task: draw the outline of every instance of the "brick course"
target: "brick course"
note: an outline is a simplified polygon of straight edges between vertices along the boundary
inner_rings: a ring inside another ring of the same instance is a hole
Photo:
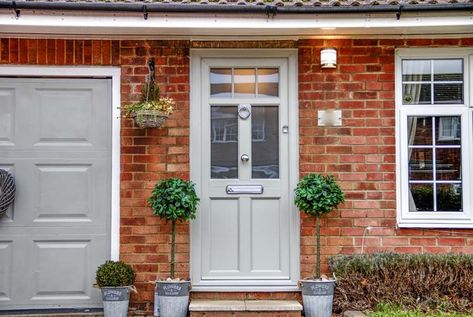
[[[120,66],[122,71],[121,97],[124,104],[140,99],[141,86],[147,75],[147,62],[150,57],[156,58],[156,78],[164,95],[172,97],[178,101],[177,111],[167,121],[164,129],[138,129],[130,119],[122,119],[121,142],[121,259],[132,264],[138,272],[136,285],[140,292],[133,296],[133,307],[148,312],[152,310],[153,286],[148,281],[167,276],[169,270],[170,226],[152,215],[145,201],[156,181],[168,177],[189,177],[189,53],[190,47],[261,48],[299,48],[299,89],[300,175],[313,172],[334,174],[347,194],[347,202],[339,209],[322,220],[322,241],[323,269],[327,270],[327,257],[333,255],[387,250],[399,252],[462,252],[473,253],[473,230],[396,229],[394,102],[394,55],[396,47],[447,46],[473,46],[473,39],[309,39],[296,42],[290,41],[196,42],[178,41],[33,39],[1,38],[0,43],[0,64],[52,65],[91,65]],[[301,277],[312,275],[315,257],[314,220],[301,214]],[[176,267],[177,275],[182,278],[189,276],[189,229],[187,224],[178,224]],[[317,127],[316,116],[318,109],[341,108],[343,112],[343,127]],[[324,47],[335,47],[338,52],[338,68],[320,70],[320,49]],[[271,298],[278,299],[298,297],[297,293],[270,294],[227,293],[218,295],[219,299],[234,298]],[[216,294],[198,293],[195,298],[213,298]]]

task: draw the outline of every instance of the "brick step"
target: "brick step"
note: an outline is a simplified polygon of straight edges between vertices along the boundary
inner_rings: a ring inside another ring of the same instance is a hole
[[[215,300],[195,299],[191,301],[189,308],[190,317],[251,317],[301,317],[302,306],[298,301],[292,300]]]

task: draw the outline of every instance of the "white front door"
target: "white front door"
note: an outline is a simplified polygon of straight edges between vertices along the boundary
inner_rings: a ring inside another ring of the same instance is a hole
[[[298,276],[298,238],[297,211],[293,208],[292,195],[296,159],[297,148],[291,142],[297,143],[297,123],[294,119],[297,112],[297,104],[291,102],[292,93],[290,82],[294,77],[295,62],[288,57],[272,57],[268,54],[265,58],[258,57],[220,58],[200,56],[192,61],[199,63],[193,69],[193,97],[199,97],[192,100],[191,119],[191,168],[192,178],[197,184],[201,201],[197,220],[193,223],[191,262],[193,285],[198,289],[223,288],[227,289],[290,288],[295,286]]]

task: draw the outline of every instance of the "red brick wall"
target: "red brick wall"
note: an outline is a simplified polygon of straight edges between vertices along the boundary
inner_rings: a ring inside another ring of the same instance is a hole
[[[473,46],[473,38],[463,39],[411,39],[407,40],[371,39],[302,40],[298,44],[299,49],[300,169],[301,174],[312,172],[334,174],[346,192],[347,200],[343,207],[325,217],[322,223],[322,255],[327,255],[361,253],[364,234],[366,230],[363,248],[365,252],[385,250],[410,253],[431,252],[458,252],[473,253],[473,230],[421,230],[396,228],[396,188],[395,141],[394,67],[395,48],[402,47]],[[303,277],[312,275],[315,256],[314,220],[302,215],[301,228],[301,271]],[[326,128],[316,126],[317,109],[343,109],[343,126]],[[325,47],[335,47],[338,53],[338,67],[332,70],[320,68],[320,50]],[[323,267],[327,270],[326,256]],[[365,230],[370,225],[373,229]]]
[[[395,175],[394,96],[394,51],[396,47],[425,46],[473,46],[473,39],[456,39],[374,40],[370,39],[302,40],[297,43],[288,41],[252,42],[196,42],[197,47],[299,47],[300,143],[300,174],[312,172],[331,173],[338,178],[347,194],[347,201],[342,208],[323,219],[322,253],[326,256],[341,253],[360,253],[365,227],[372,226],[372,230],[366,232],[365,251],[388,250],[399,252],[473,252],[473,230],[400,230],[395,228]],[[14,39],[2,38],[0,42],[0,64],[76,65],[116,65],[122,68],[121,96],[123,104],[140,98],[141,86],[147,74],[147,61],[151,56],[156,58],[156,78],[164,94],[178,100],[178,110],[166,123],[165,128],[144,130],[135,127],[130,119],[122,120],[121,152],[121,259],[131,263],[138,270],[137,283],[140,293],[133,298],[136,307],[147,310],[151,309],[153,286],[146,282],[159,277],[166,277],[169,271],[170,227],[152,215],[145,203],[156,180],[174,176],[189,178],[189,41],[129,41]],[[303,277],[309,276],[313,269],[315,258],[314,220],[301,215],[301,269]],[[187,224],[178,225],[177,252],[177,275],[184,278],[189,275],[189,234]],[[323,128],[316,125],[317,109],[343,109],[343,127]],[[334,70],[321,70],[319,65],[320,49],[324,47],[335,47],[338,52],[338,68]],[[237,293],[226,295],[238,298],[261,298],[261,295]],[[216,296],[201,294],[202,298]],[[272,294],[275,299],[284,296]]]

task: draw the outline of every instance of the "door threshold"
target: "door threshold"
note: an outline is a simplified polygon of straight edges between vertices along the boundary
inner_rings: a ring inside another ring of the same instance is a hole
[[[96,316],[103,316],[103,308],[59,308],[55,309],[51,308],[52,309],[33,309],[11,310],[4,310],[0,311],[0,316],[6,317],[9,316],[21,316],[25,317],[34,316],[52,316],[57,317],[76,316],[80,317],[85,316],[95,317]]]
[[[192,285],[191,292],[300,292],[299,286],[273,286],[275,285],[267,286],[226,286],[218,285],[220,286],[197,285]]]

